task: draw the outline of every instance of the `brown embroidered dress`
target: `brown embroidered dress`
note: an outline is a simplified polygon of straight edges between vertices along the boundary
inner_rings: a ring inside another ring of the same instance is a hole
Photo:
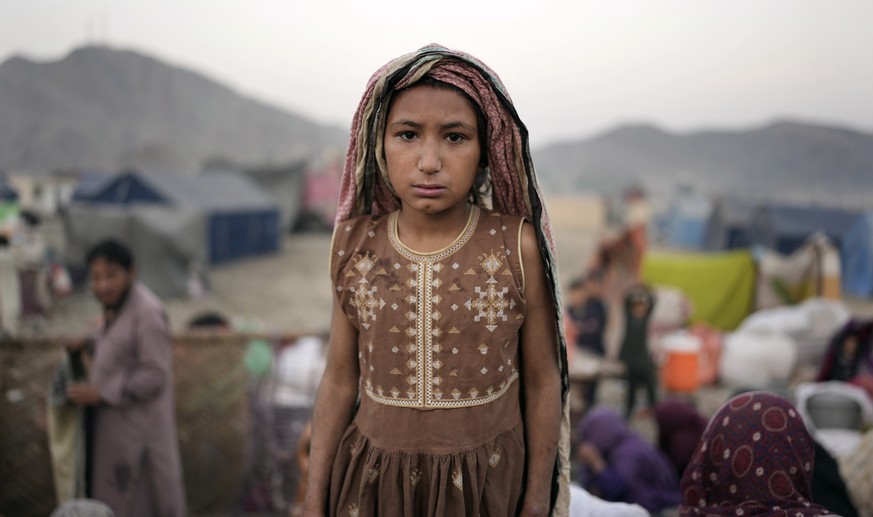
[[[355,417],[341,441],[333,465],[329,496],[330,515],[360,517],[373,515],[410,516],[483,515],[514,516],[521,505],[525,450],[520,408],[518,357],[519,332],[525,317],[524,279],[520,253],[521,218],[482,210],[474,206],[464,231],[448,248],[432,253],[419,253],[405,246],[397,236],[397,211],[382,217],[363,216],[339,224],[335,231],[330,270],[338,298],[358,335],[361,400]]]

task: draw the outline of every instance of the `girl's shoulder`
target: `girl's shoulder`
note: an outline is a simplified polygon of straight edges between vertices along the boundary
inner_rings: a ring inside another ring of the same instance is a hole
[[[338,244],[354,240],[361,235],[373,236],[371,234],[377,231],[386,231],[390,214],[386,214],[375,216],[369,214],[351,218],[336,224],[334,228],[332,242],[332,248],[336,248]]]
[[[333,275],[351,256],[352,252],[375,239],[383,237],[387,240],[389,213],[378,216],[366,215],[358,216],[336,224],[333,231],[330,253],[330,270]]]
[[[481,209],[480,225],[488,231],[493,229],[510,235],[515,236],[521,231],[521,228],[527,219],[522,216],[507,214],[495,210],[485,209]]]

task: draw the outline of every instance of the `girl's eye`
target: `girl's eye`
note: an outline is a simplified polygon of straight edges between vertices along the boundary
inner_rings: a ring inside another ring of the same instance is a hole
[[[454,133],[447,135],[447,139],[451,142],[455,143],[460,142],[466,139],[467,138],[463,135],[455,133]]]
[[[413,140],[416,136],[415,132],[409,131],[403,131],[398,134],[398,137],[403,140]]]

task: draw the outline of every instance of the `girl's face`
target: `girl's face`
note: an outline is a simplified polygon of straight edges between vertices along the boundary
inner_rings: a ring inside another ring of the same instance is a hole
[[[453,90],[420,84],[402,92],[395,99],[387,119],[384,140],[384,149],[389,178],[405,210],[414,210],[428,215],[445,214],[454,210],[466,212],[465,204],[479,168],[481,150],[479,145],[476,113],[465,97]]]

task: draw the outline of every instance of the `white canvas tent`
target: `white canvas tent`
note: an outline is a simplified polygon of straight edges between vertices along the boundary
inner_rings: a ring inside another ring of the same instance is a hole
[[[130,247],[135,258],[139,279],[162,297],[181,297],[186,295],[189,272],[194,266],[206,264],[206,244],[203,238],[205,221],[196,211],[183,209],[171,210],[158,206],[119,207],[114,206],[74,204],[64,214],[64,223],[67,240],[65,258],[68,263],[84,265],[84,257],[88,250],[101,240],[112,237],[124,242]]]

